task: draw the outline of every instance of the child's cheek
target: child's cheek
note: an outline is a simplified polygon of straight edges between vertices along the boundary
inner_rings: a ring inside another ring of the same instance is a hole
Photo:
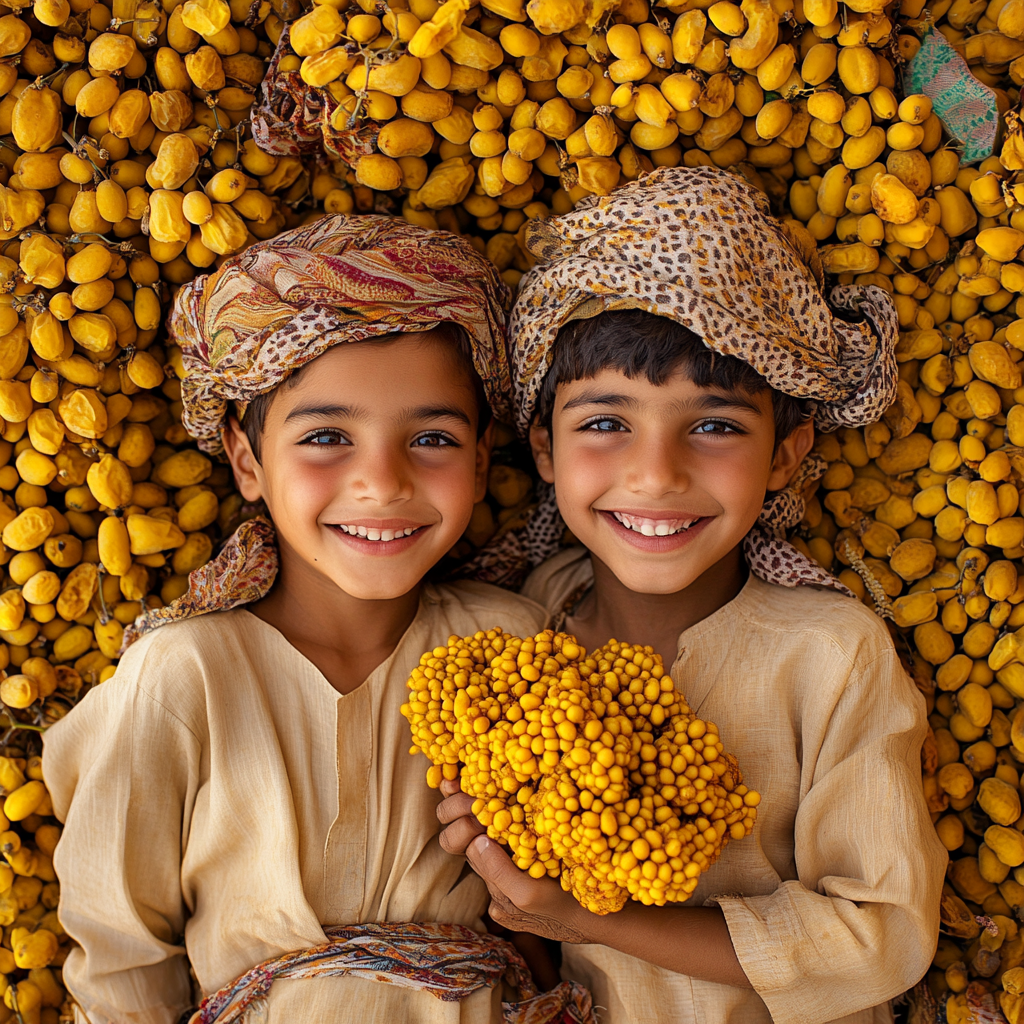
[[[297,524],[304,523],[313,526],[320,514],[342,495],[342,473],[338,471],[328,471],[321,467],[311,466],[301,458],[295,460],[290,470],[282,467],[274,491],[275,495],[280,495],[280,500],[274,503],[284,508]]]
[[[567,524],[573,529],[570,519],[578,521],[588,517],[594,504],[613,487],[618,477],[618,458],[612,453],[595,451],[584,445],[575,446],[563,444],[555,448],[554,462],[555,466],[556,492],[560,509]]]
[[[453,533],[452,543],[458,540],[468,525],[473,513],[476,489],[475,456],[471,453],[459,452],[459,458],[440,468],[423,468],[416,476],[417,499],[424,505],[428,505],[439,512],[446,536],[449,530]]]

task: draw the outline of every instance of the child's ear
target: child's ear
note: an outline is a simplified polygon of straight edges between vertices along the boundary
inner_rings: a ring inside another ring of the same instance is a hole
[[[493,446],[495,427],[495,422],[493,417],[478,440],[476,448],[475,483],[475,493],[474,500],[477,504],[485,499],[487,491],[490,460]]]
[[[237,487],[244,498],[249,502],[255,502],[263,497],[260,482],[259,464],[252,451],[249,440],[236,418],[231,416],[222,432],[222,442],[233,471]]]
[[[786,487],[798,467],[813,445],[814,439],[814,429],[813,418],[809,418],[799,424],[779,445],[775,454],[767,486],[767,491],[776,491]]]
[[[531,425],[529,433],[529,442],[538,472],[542,479],[549,484],[554,484],[554,474],[552,448],[550,430],[539,423],[536,418]]]

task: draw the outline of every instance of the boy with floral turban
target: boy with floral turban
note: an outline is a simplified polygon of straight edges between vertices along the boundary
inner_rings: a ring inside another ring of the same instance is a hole
[[[187,957],[204,1000],[193,1021],[343,1022],[392,1020],[442,1024],[589,1020],[589,998],[577,985],[539,996],[512,945],[481,932],[487,894],[481,881],[438,845],[434,804],[420,764],[408,755],[408,728],[400,713],[407,678],[424,648],[500,624],[525,635],[542,626],[543,611],[532,602],[482,584],[427,585],[423,577],[460,537],[486,484],[490,439],[488,402],[500,416],[511,388],[502,339],[507,293],[492,266],[460,238],[382,217],[333,217],[261,243],[181,289],[169,326],[183,353],[185,423],[207,453],[226,451],[245,499],[264,502],[270,515],[245,521],[217,558],[193,574],[187,595],[138,619],[117,673],[45,736],[45,772],[58,816],[66,822],[57,859],[63,925],[78,943],[63,969],[80,1021],[173,1024],[194,1004]],[[520,1001],[502,1003],[509,986],[520,989]]]
[[[452,794],[439,808],[447,848],[464,850],[492,891],[491,915],[506,925],[563,940],[563,976],[587,984],[606,1024],[757,1022],[876,1024],[893,1019],[888,1003],[924,975],[935,949],[945,854],[934,833],[921,791],[920,751],[926,728],[925,702],[903,670],[885,626],[831,575],[787,543],[783,531],[804,518],[802,488],[824,468],[810,452],[815,430],[874,423],[895,397],[897,320],[891,299],[878,287],[835,287],[827,301],[814,249],[770,217],[765,197],[732,173],[702,168],[660,170],[555,220],[531,225],[526,238],[539,263],[523,280],[509,327],[518,424],[558,502],[540,511],[524,555],[552,553],[565,524],[582,545],[555,555],[532,574],[523,591],[546,605],[558,623],[592,649],[612,636],[655,647],[672,665],[672,676],[698,716],[714,721],[761,800],[756,827],[747,841],[727,844],[686,905],[657,907],[634,902],[603,918],[587,912],[550,879],[535,880],[518,871],[471,817],[468,797]]]

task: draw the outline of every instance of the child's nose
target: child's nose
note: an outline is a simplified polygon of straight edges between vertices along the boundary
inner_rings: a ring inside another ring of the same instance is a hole
[[[407,460],[400,455],[387,450],[367,451],[364,457],[355,483],[356,497],[373,500],[381,507],[411,496],[414,488]]]
[[[690,475],[683,462],[679,457],[678,446],[672,438],[649,438],[643,443],[641,452],[634,452],[630,460],[630,486],[638,492],[655,495],[688,490],[690,483]]]

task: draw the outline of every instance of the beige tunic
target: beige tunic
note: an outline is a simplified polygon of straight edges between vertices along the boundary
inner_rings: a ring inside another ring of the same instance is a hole
[[[703,878],[692,899],[695,906],[717,901],[724,911],[737,956],[756,993],[675,974],[601,945],[563,945],[563,974],[590,987],[603,1024],[763,1024],[806,1024],[842,1020],[844,1024],[879,1024],[893,1020],[887,1001],[915,984],[928,968],[937,942],[939,893],[948,856],[935,835],[921,792],[920,750],[926,727],[924,701],[900,665],[886,628],[862,604],[836,593],[807,587],[788,590],[751,576],[738,597],[680,635],[672,676],[694,710],[718,725],[727,750],[737,755],[746,783],[763,795],[753,835],[731,845]],[[592,579],[591,563],[580,548],[557,555],[532,575],[523,592],[556,612],[575,588]]]
[[[425,588],[419,612],[393,653],[358,689],[344,696],[279,632],[243,608],[161,627],[129,648],[116,674],[45,735],[44,771],[58,817],[67,823],[54,861],[62,884],[60,910],[63,926],[81,945],[69,955],[63,977],[91,1023],[173,1024],[192,1001],[186,950],[203,995],[216,990],[267,958],[324,942],[323,926],[382,921],[443,921],[481,929],[487,894],[481,881],[438,845],[437,794],[425,785],[426,758],[409,756],[409,726],[400,713],[407,677],[423,652],[448,638],[498,626],[525,636],[543,627],[543,609],[514,595],[479,583]],[[483,989],[461,1003],[443,1002],[427,993],[342,976],[278,982],[269,996],[269,1024],[393,1021],[428,1024],[482,1024],[500,1021],[500,992]]]

